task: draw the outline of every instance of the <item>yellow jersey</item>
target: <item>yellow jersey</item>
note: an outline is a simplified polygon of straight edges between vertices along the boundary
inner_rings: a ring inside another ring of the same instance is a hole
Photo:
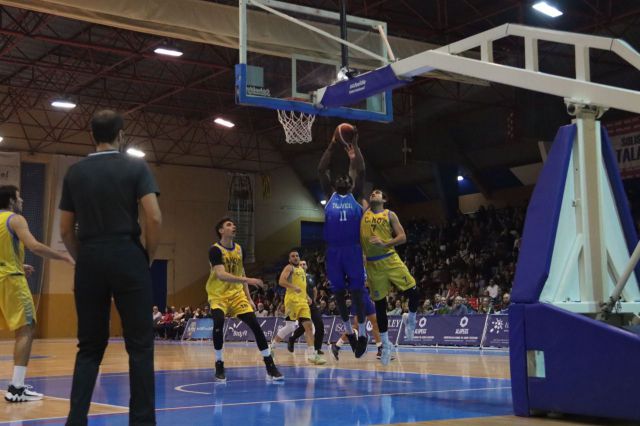
[[[23,267],[25,255],[23,243],[18,238],[16,234],[10,229],[9,224],[11,218],[16,213],[9,211],[0,211],[0,276],[17,275],[24,275],[24,267]]]
[[[291,289],[287,288],[285,295],[285,305],[292,302],[298,302],[307,303],[307,294],[306,273],[302,267],[298,266],[294,266],[292,276],[291,283],[295,286],[301,289],[301,293],[297,293]]]
[[[210,253],[210,257],[211,271],[206,286],[206,290],[210,300],[215,298],[226,297],[233,297],[239,294],[244,295],[244,288],[243,284],[238,282],[230,283],[218,279],[213,267],[219,264],[223,264],[226,272],[239,277],[244,277],[245,273],[243,265],[243,259],[241,246],[235,242],[232,248],[225,247],[219,243],[216,243],[211,246]]]
[[[372,236],[376,236],[385,241],[390,241],[393,237],[393,233],[390,221],[391,212],[386,209],[379,213],[374,213],[371,209],[367,209],[364,213],[361,222],[360,235],[362,248],[367,260],[372,261],[387,257],[396,252],[393,246],[384,248],[373,245],[369,241]]]

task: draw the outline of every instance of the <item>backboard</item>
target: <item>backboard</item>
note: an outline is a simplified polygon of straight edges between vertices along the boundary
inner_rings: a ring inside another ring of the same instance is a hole
[[[392,121],[393,114],[391,90],[377,94],[351,105],[320,107],[314,97],[315,91],[336,82],[342,66],[340,35],[340,13],[270,0],[239,0],[240,26],[240,63],[236,65],[236,103],[279,110],[302,112],[322,116],[340,117],[345,119],[387,122]],[[389,64],[386,46],[380,33],[386,34],[386,22],[347,16],[347,40],[356,46],[348,48],[348,67],[358,74]]]

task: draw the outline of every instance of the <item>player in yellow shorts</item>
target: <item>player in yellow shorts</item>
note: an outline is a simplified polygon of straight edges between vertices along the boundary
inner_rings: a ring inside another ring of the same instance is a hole
[[[383,206],[387,199],[383,191],[374,188],[369,198],[369,207],[363,214],[360,233],[361,243],[366,260],[366,269],[372,298],[375,303],[380,333],[383,343],[381,362],[386,365],[389,361],[391,356],[391,344],[388,338],[387,304],[386,297],[392,284],[409,298],[409,312],[405,326],[405,337],[409,340],[413,339],[416,321],[416,314],[419,303],[419,295],[416,288],[416,282],[396,252],[395,246],[406,243],[406,234],[396,214]]]
[[[21,214],[23,201],[18,190],[14,185],[0,186],[0,329],[8,329],[15,332],[14,366],[13,375],[4,399],[9,402],[20,402],[41,400],[43,395],[32,390],[31,386],[25,386],[24,381],[31,350],[36,320],[36,314],[32,296],[25,277],[34,271],[33,267],[24,264],[24,246],[38,256],[66,261],[73,265],[74,261],[68,254],[57,252],[37,241],[30,231],[26,220]]]
[[[209,252],[211,271],[206,285],[206,289],[214,323],[213,334],[216,361],[215,366],[215,377],[217,381],[226,382],[223,355],[223,349],[224,337],[223,333],[225,316],[236,317],[245,323],[253,332],[266,367],[268,380],[280,380],[284,378],[275,365],[265,336],[254,312],[255,308],[248,289],[248,285],[263,286],[260,279],[246,277],[243,265],[242,248],[234,240],[236,232],[236,226],[230,218],[225,217],[218,222],[216,229],[219,238],[219,242],[212,245]]]
[[[298,251],[292,250],[289,254],[289,263],[283,270],[279,278],[279,285],[286,289],[285,297],[284,301],[287,320],[286,326],[280,329],[274,341],[282,341],[286,334],[282,335],[286,327],[297,320],[304,328],[305,339],[308,345],[307,352],[307,358],[308,362],[318,365],[325,364],[326,360],[321,357],[315,349],[310,307],[311,300],[307,294],[306,272],[300,265],[300,259]]]

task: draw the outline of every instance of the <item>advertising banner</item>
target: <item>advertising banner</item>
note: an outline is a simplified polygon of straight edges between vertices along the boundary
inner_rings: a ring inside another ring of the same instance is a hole
[[[487,328],[482,346],[485,347],[509,347],[509,320],[508,315],[498,314],[500,315],[491,315],[487,323]]]

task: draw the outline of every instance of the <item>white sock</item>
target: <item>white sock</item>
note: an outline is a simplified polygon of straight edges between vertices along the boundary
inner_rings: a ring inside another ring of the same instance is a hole
[[[224,361],[223,358],[223,351],[222,349],[218,350],[216,348],[215,353],[216,362],[217,361]]]
[[[260,352],[263,357],[269,357],[271,354],[271,352],[269,348],[265,349],[260,351]]]
[[[349,320],[345,321],[343,321],[345,329],[346,334],[353,334],[353,329],[351,324]]]
[[[367,322],[362,322],[364,323],[359,323],[358,326],[359,335],[362,336],[367,336],[366,323]]]
[[[307,347],[307,355],[310,356],[314,355],[316,354],[315,349],[313,345],[311,345]]]
[[[344,342],[341,337],[336,343],[336,346],[340,348],[341,347],[343,346]]]
[[[380,342],[376,342],[376,347],[378,348],[382,346],[383,344],[381,340]]]
[[[26,374],[27,367],[25,366],[14,366],[13,375],[11,384],[15,387],[20,388],[24,387],[24,382]]]

